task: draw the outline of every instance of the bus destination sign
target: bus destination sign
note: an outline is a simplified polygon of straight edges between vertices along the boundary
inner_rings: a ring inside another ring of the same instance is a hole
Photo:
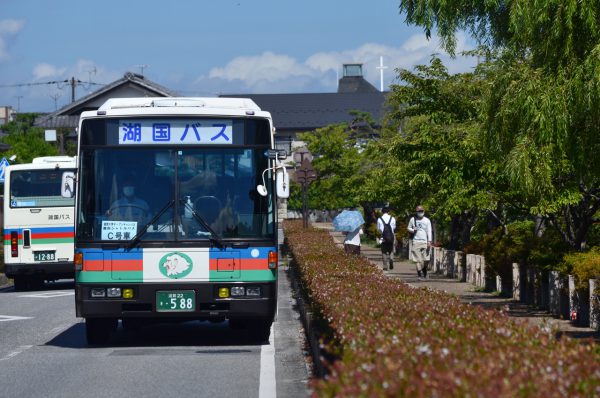
[[[190,119],[162,120],[134,120],[128,119],[119,121],[119,145],[212,145],[223,145],[232,144],[233,132],[231,120],[213,119],[204,119],[194,120]]]

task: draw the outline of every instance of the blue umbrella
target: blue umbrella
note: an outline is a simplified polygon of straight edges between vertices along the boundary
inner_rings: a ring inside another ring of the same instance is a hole
[[[333,219],[333,226],[336,231],[351,232],[357,229],[365,223],[364,219],[362,215],[359,211],[353,211],[345,210]]]

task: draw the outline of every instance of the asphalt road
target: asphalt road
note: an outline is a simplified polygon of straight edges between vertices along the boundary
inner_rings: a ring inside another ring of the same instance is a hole
[[[147,326],[136,332],[126,331],[120,327],[107,347],[87,347],[83,320],[75,317],[73,287],[73,281],[60,281],[46,285],[44,290],[28,292],[15,292],[11,286],[0,289],[0,397],[82,397],[131,396],[158,397],[177,396],[200,397],[228,396],[243,397],[305,397],[310,393],[307,387],[308,373],[303,347],[301,324],[295,311],[284,269],[280,268],[278,313],[269,344],[260,344],[247,338],[243,331],[230,330],[226,323],[193,322]]]

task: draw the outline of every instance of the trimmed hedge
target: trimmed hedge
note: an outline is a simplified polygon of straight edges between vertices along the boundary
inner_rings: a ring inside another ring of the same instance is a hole
[[[316,396],[491,397],[580,397],[600,396],[600,357],[597,346],[591,342],[586,344],[566,338],[556,340],[554,331],[515,322],[503,313],[461,303],[456,297],[442,292],[412,287],[400,281],[388,278],[378,269],[362,257],[347,255],[336,246],[328,232],[302,228],[302,222],[286,221],[284,226],[287,243],[292,252],[313,309],[329,324],[332,334],[324,342],[324,349],[337,360],[328,364],[329,374],[324,379],[315,381],[313,385]]]

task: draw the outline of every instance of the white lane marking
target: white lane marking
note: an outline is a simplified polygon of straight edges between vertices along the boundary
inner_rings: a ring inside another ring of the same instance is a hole
[[[4,315],[0,315],[0,322],[6,321],[23,320],[30,319],[34,319],[31,317],[13,316]]]
[[[18,297],[39,298],[52,298],[57,297],[70,296],[74,295],[74,291],[51,291],[49,292],[36,293],[32,294],[21,295]]]
[[[271,328],[269,340],[269,344],[261,346],[260,370],[259,389],[259,398],[272,398],[276,397],[275,359],[274,336],[273,324]]]
[[[10,352],[4,356],[2,357],[0,357],[0,361],[8,360],[8,359],[12,358],[26,350],[31,348],[33,346],[31,345],[23,345],[25,346],[20,346],[16,349]]]

